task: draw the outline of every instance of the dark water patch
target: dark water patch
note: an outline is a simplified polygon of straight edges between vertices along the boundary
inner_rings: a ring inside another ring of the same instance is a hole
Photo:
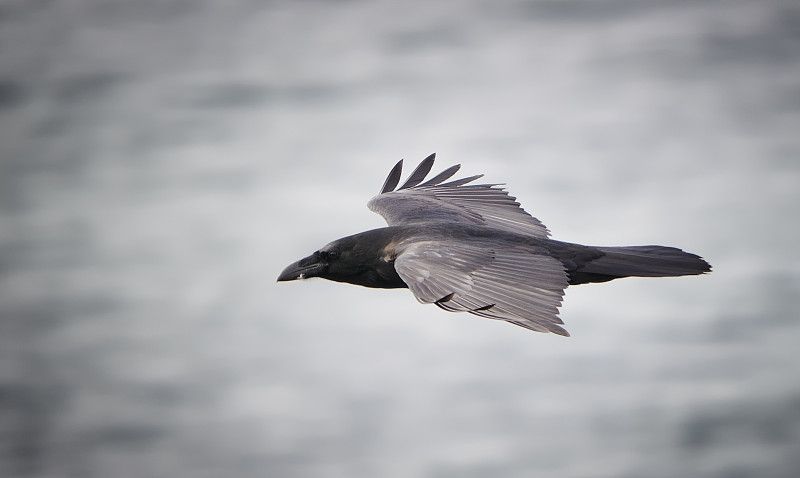
[[[775,7],[772,13],[772,19],[775,23],[777,29],[785,35],[800,40],[800,6],[795,2],[789,2],[789,3],[781,5],[780,4]]]
[[[23,358],[35,358],[45,351],[37,349],[42,345],[41,340],[43,335],[57,327],[59,323],[58,305],[52,298],[40,296],[33,303],[30,297],[18,297],[0,294],[0,317],[0,344],[4,345],[3,355],[11,353],[15,360],[0,365],[0,370],[5,370],[13,375],[20,371],[21,366],[27,367],[36,365],[40,362],[32,361],[19,361],[15,359]],[[25,343],[28,347],[20,348]],[[19,358],[16,354],[20,354]]]
[[[195,12],[202,10],[206,3],[189,0],[173,0],[166,2],[155,0],[142,0],[134,2],[117,1],[103,2],[90,2],[85,10],[84,14],[91,17],[93,21],[98,22],[106,26],[112,26],[121,24],[142,23],[150,24],[175,22]]]
[[[53,0],[8,0],[6,1],[0,2],[0,22],[5,22],[18,21],[23,16],[28,14],[35,13],[57,2]]]
[[[696,451],[739,440],[749,440],[771,445],[785,443],[800,443],[800,397],[794,397],[784,403],[772,404],[748,404],[721,410],[717,409],[699,413],[684,424],[681,443],[688,449]]]
[[[226,84],[191,88],[188,92],[178,93],[176,102],[180,105],[203,109],[233,109],[257,107],[272,97],[272,93],[269,88],[263,85],[251,84]]]
[[[0,471],[5,470],[4,476],[36,476],[43,464],[43,458],[47,450],[47,442],[55,426],[54,422],[57,414],[61,412],[66,404],[67,390],[53,382],[42,380],[38,384],[6,383],[0,385],[0,442],[5,444],[0,450]]]
[[[3,167],[6,173],[15,175],[18,180],[28,179],[30,174],[40,173],[72,179],[82,176],[90,169],[97,154],[93,149],[93,139],[85,134],[86,126],[94,126],[82,118],[75,117],[69,112],[55,114],[36,122],[31,128],[29,138],[19,143],[23,146],[5,160]]]
[[[706,82],[718,76],[739,75],[730,78],[730,86],[749,87],[750,83],[743,82],[742,78],[757,78],[761,75],[765,84],[774,82],[780,88],[780,82],[773,79],[769,72],[796,69],[800,55],[799,14],[792,8],[766,3],[761,9],[751,10],[739,7],[742,15],[736,16],[736,4],[724,10],[724,16],[716,17],[713,10],[694,5],[686,5],[686,17],[694,11],[694,27],[686,26],[684,34],[666,33],[662,36],[653,33],[635,43],[625,43],[606,45],[592,54],[591,65],[599,71],[610,72],[620,76],[636,75],[646,73],[658,82],[669,81],[678,86],[689,86],[697,81]],[[757,93],[788,99],[793,97],[789,94],[782,94],[771,90]],[[595,4],[599,7],[608,2],[578,2]],[[742,18],[747,14],[753,19],[746,22]]]
[[[326,101],[336,99],[344,99],[351,90],[350,88],[329,83],[306,83],[284,89],[283,92],[286,98],[298,101],[315,103],[319,101]]]
[[[750,68],[756,65],[770,66],[787,62],[793,62],[800,59],[800,38],[793,30],[797,25],[774,21],[766,22],[757,29],[750,31],[737,31],[733,29],[716,29],[706,34],[699,46],[698,55],[698,61],[703,62],[706,68],[711,68],[735,65]]]
[[[468,42],[464,31],[455,25],[437,25],[433,28],[422,28],[398,32],[386,35],[384,44],[389,53],[410,53],[428,51],[431,49],[446,48],[463,48]]]
[[[679,443],[690,461],[714,461],[719,471],[706,476],[770,476],[779,477],[800,476],[800,457],[796,454],[800,443],[800,395],[793,395],[783,399],[739,402],[734,404],[719,404],[714,407],[696,411],[680,426]]]
[[[98,426],[86,434],[81,441],[84,447],[91,449],[113,447],[126,448],[145,447],[153,445],[156,440],[164,435],[164,428],[157,425],[150,426],[138,424],[129,424],[121,423],[118,424]]]
[[[76,77],[66,78],[56,82],[54,86],[55,97],[61,102],[77,104],[85,104],[93,101],[102,99],[113,91],[113,89],[123,83],[125,79],[123,75],[109,72],[99,72]]]
[[[78,267],[96,263],[98,258],[95,254],[96,245],[91,233],[89,225],[81,221],[68,221],[61,227],[53,227],[43,231],[39,230],[20,228],[16,230],[16,237],[0,242],[0,271],[7,270],[55,270]]]
[[[507,476],[516,476],[515,472],[519,471],[519,465],[516,463],[490,463],[477,465],[470,463],[462,465],[453,464],[443,465],[434,465],[429,475],[432,478],[477,478]]]
[[[576,22],[580,23],[619,22],[629,18],[682,6],[690,2],[684,1],[675,1],[667,2],[631,0],[605,0],[601,1],[583,0],[544,0],[546,1],[520,2],[515,10],[522,15],[544,21],[555,22]]]
[[[30,96],[28,89],[22,83],[6,78],[0,78],[0,110],[17,108],[28,100]]]
[[[53,114],[42,118],[35,123],[31,129],[31,136],[35,138],[48,139],[63,135],[68,132],[70,127],[80,127],[80,125],[76,125],[69,116],[62,113],[63,114]]]

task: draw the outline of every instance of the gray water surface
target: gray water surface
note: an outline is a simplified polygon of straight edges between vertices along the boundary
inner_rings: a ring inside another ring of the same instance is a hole
[[[0,475],[11,477],[533,477],[800,477],[800,255],[800,7],[791,0],[672,2],[614,0],[418,2],[354,1],[0,1]],[[413,164],[435,150],[438,169],[461,162],[465,176],[484,172],[489,182],[504,182],[526,209],[549,226],[555,239],[598,245],[665,244],[702,254],[715,268],[709,276],[663,279],[629,279],[568,289],[561,315],[573,337],[567,339],[418,304],[407,290],[372,290],[318,280],[275,284],[282,267],[339,237],[383,225],[365,206],[398,158]]]

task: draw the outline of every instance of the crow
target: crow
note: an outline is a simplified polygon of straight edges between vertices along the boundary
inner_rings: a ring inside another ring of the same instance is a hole
[[[434,164],[435,153],[423,160],[398,189],[403,159],[394,166],[377,196],[368,201],[368,208],[386,218],[388,227],[370,230],[336,240],[285,268],[278,278],[279,282],[316,277],[374,288],[409,288],[420,303],[432,303],[447,311],[466,312],[483,317],[502,320],[535,331],[569,336],[558,314],[565,288],[570,285],[608,281],[625,277],[660,277],[704,274],[711,271],[711,266],[699,256],[673,247],[657,246],[594,247],[553,240],[542,222],[528,214],[499,184],[470,184],[484,175],[477,175],[447,182],[461,167],[456,164],[423,183]]]

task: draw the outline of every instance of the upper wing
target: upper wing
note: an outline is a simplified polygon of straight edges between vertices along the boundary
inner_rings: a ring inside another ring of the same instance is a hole
[[[496,248],[490,244],[459,241],[427,241],[410,244],[397,257],[394,264],[397,272],[420,302],[433,303],[448,311],[464,311],[484,317],[504,320],[535,331],[569,335],[559,324],[564,324],[557,315],[568,280],[563,264],[558,260],[546,254],[546,250],[528,246]]]
[[[388,176],[379,195],[369,201],[368,207],[385,218],[389,225],[403,225],[430,222],[459,222],[486,226],[517,233],[542,237],[549,237],[549,231],[541,222],[524,211],[511,195],[496,184],[485,184],[471,185],[467,184],[483,176],[479,175],[443,183],[458,171],[460,165],[453,166],[426,182],[421,183],[432,167],[436,154],[432,154],[420,163],[404,184],[395,190],[400,178],[402,167],[402,159],[397,163]]]

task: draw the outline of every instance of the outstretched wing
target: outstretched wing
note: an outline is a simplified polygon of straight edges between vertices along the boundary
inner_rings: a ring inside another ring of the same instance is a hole
[[[447,311],[465,311],[479,316],[506,321],[539,332],[550,332],[566,336],[570,335],[559,325],[563,323],[557,314],[568,280],[563,264],[558,260],[548,255],[546,250],[530,246],[522,246],[499,248],[491,244],[459,241],[425,241],[409,245],[397,257],[394,264],[397,272],[418,300],[423,303],[433,303]]]
[[[421,162],[405,182],[395,190],[400,178],[402,167],[402,159],[397,163],[382,187],[380,194],[369,201],[368,207],[385,218],[389,226],[437,222],[456,222],[486,226],[517,233],[542,237],[549,237],[549,231],[539,220],[531,216],[521,208],[518,202],[497,184],[468,184],[484,175],[477,175],[444,183],[459,170],[460,165],[452,166],[428,181],[422,182],[432,168],[435,154],[431,154]]]

